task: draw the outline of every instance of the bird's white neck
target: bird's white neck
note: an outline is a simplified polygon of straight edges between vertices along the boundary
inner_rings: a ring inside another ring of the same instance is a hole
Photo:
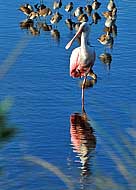
[[[81,48],[86,49],[88,45],[88,43],[89,33],[83,32],[82,31],[81,38]]]

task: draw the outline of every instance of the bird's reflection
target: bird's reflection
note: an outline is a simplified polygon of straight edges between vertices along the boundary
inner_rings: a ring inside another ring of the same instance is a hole
[[[90,169],[90,164],[89,166],[91,155],[91,151],[92,153],[96,146],[96,139],[94,133],[94,131],[89,120],[88,119],[87,115],[84,111],[84,113],[75,113],[71,114],[70,119],[70,130],[71,140],[73,151],[77,153],[80,159],[81,165],[81,175],[83,175],[87,176],[91,174]]]
[[[26,19],[22,21],[21,20],[20,24],[19,24],[21,29],[29,29],[29,28],[34,26],[34,24],[33,20],[30,19]]]
[[[70,19],[66,19],[65,22],[66,26],[70,29],[68,30],[73,30],[74,26],[74,22]]]
[[[34,23],[34,21],[30,19],[26,19],[22,21],[21,21],[19,25],[22,30],[26,30],[28,34],[32,34],[30,35],[35,36],[40,35],[42,29],[43,32],[50,32],[52,38],[56,40],[57,41],[61,40],[60,39],[60,33],[58,29],[53,29],[51,24],[47,24],[46,22],[40,22],[42,21]]]
[[[100,61],[105,65],[106,65],[107,69],[110,70],[111,66],[112,59],[112,55],[109,53],[103,52],[105,53],[100,54],[99,57]]]
[[[31,34],[32,36],[36,36],[40,34],[40,27],[36,24],[35,24],[33,20],[29,19],[24,19],[26,20],[21,21],[19,25],[22,30],[26,30],[28,34]]]
[[[95,12],[92,14],[92,20],[94,24],[97,24],[100,19],[101,21],[101,15],[100,17],[99,13]]]
[[[29,31],[33,37],[34,36],[40,35],[40,29],[36,27],[31,26],[29,27]]]
[[[38,22],[38,24],[39,28],[46,32],[47,31],[51,31],[52,29],[52,25],[50,25],[45,22]]]
[[[52,29],[51,31],[51,35],[58,43],[60,39],[60,33],[58,29]]]

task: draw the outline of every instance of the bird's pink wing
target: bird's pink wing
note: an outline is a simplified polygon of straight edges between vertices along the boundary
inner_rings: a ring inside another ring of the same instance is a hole
[[[70,76],[75,77],[80,77],[78,76],[77,76],[77,72],[76,71],[79,65],[79,60],[78,62],[80,52],[80,48],[78,47],[79,48],[75,48],[72,52],[70,59]]]

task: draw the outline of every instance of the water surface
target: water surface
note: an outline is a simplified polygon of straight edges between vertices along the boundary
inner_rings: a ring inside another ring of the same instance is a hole
[[[41,31],[39,36],[33,36],[25,30],[21,30],[19,23],[26,18],[18,9],[19,5],[26,2],[12,0],[1,4],[0,11],[1,20],[0,35],[0,55],[1,61],[0,66],[2,71],[2,64],[7,64],[6,71],[1,76],[0,84],[1,88],[0,93],[0,98],[1,102],[6,97],[10,97],[15,101],[8,114],[8,120],[12,123],[16,124],[19,130],[16,136],[3,146],[0,151],[1,168],[0,185],[2,190],[29,189],[40,190],[44,189],[49,190],[53,189],[57,190],[64,189],[68,189],[65,183],[51,171],[39,165],[24,159],[24,156],[35,156],[54,165],[63,172],[73,185],[75,189],[82,189],[89,190],[101,184],[100,189],[120,189],[113,185],[119,184],[121,189],[135,189],[136,185],[135,180],[136,153],[134,148],[136,143],[134,130],[135,124],[135,92],[136,88],[135,81],[136,77],[135,60],[136,52],[134,22],[136,17],[135,12],[135,5],[133,1],[125,1],[115,2],[118,8],[116,24],[117,26],[117,33],[112,50],[106,50],[112,55],[112,61],[109,70],[107,65],[103,64],[98,57],[104,52],[104,47],[96,40],[103,32],[105,18],[102,18],[97,24],[92,26],[91,30],[90,41],[95,48],[97,56],[94,69],[98,76],[98,81],[93,87],[85,90],[85,107],[86,113],[93,131],[93,135],[96,140],[96,146],[89,152],[87,170],[88,172],[84,173],[81,157],[75,150],[71,141],[70,126],[70,116],[75,113],[81,113],[81,96],[80,79],[72,79],[69,75],[69,59],[72,49],[76,47],[78,43],[74,43],[72,48],[67,51],[64,47],[73,36],[75,31],[71,31],[66,27],[65,22],[67,15],[63,8],[59,11],[63,13],[63,18],[58,25],[58,29],[60,33],[60,40],[58,41],[52,37],[50,32]],[[107,1],[101,3],[102,4],[98,12],[102,17],[101,13],[106,10]],[[74,0],[75,7],[79,5],[84,6],[86,2],[81,2]],[[45,1],[46,4],[51,7],[53,1]],[[28,1],[33,4],[38,1]],[[107,183],[113,182],[112,187]],[[62,4],[67,4],[67,0]],[[102,180],[98,184],[98,179]]]

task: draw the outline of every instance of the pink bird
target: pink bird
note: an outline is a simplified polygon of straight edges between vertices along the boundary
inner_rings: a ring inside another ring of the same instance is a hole
[[[84,79],[82,87],[83,89],[86,81],[87,76],[91,76],[92,78],[96,80],[97,79],[97,75],[93,72],[92,68],[94,64],[96,56],[95,52],[93,47],[89,46],[89,40],[90,26],[87,22],[83,22],[80,26],[76,34],[75,35],[66,46],[66,47],[64,48],[69,49],[72,44],[76,38],[77,38],[80,33],[81,35],[81,45],[73,50],[70,59],[70,76],[74,78],[84,77]]]

